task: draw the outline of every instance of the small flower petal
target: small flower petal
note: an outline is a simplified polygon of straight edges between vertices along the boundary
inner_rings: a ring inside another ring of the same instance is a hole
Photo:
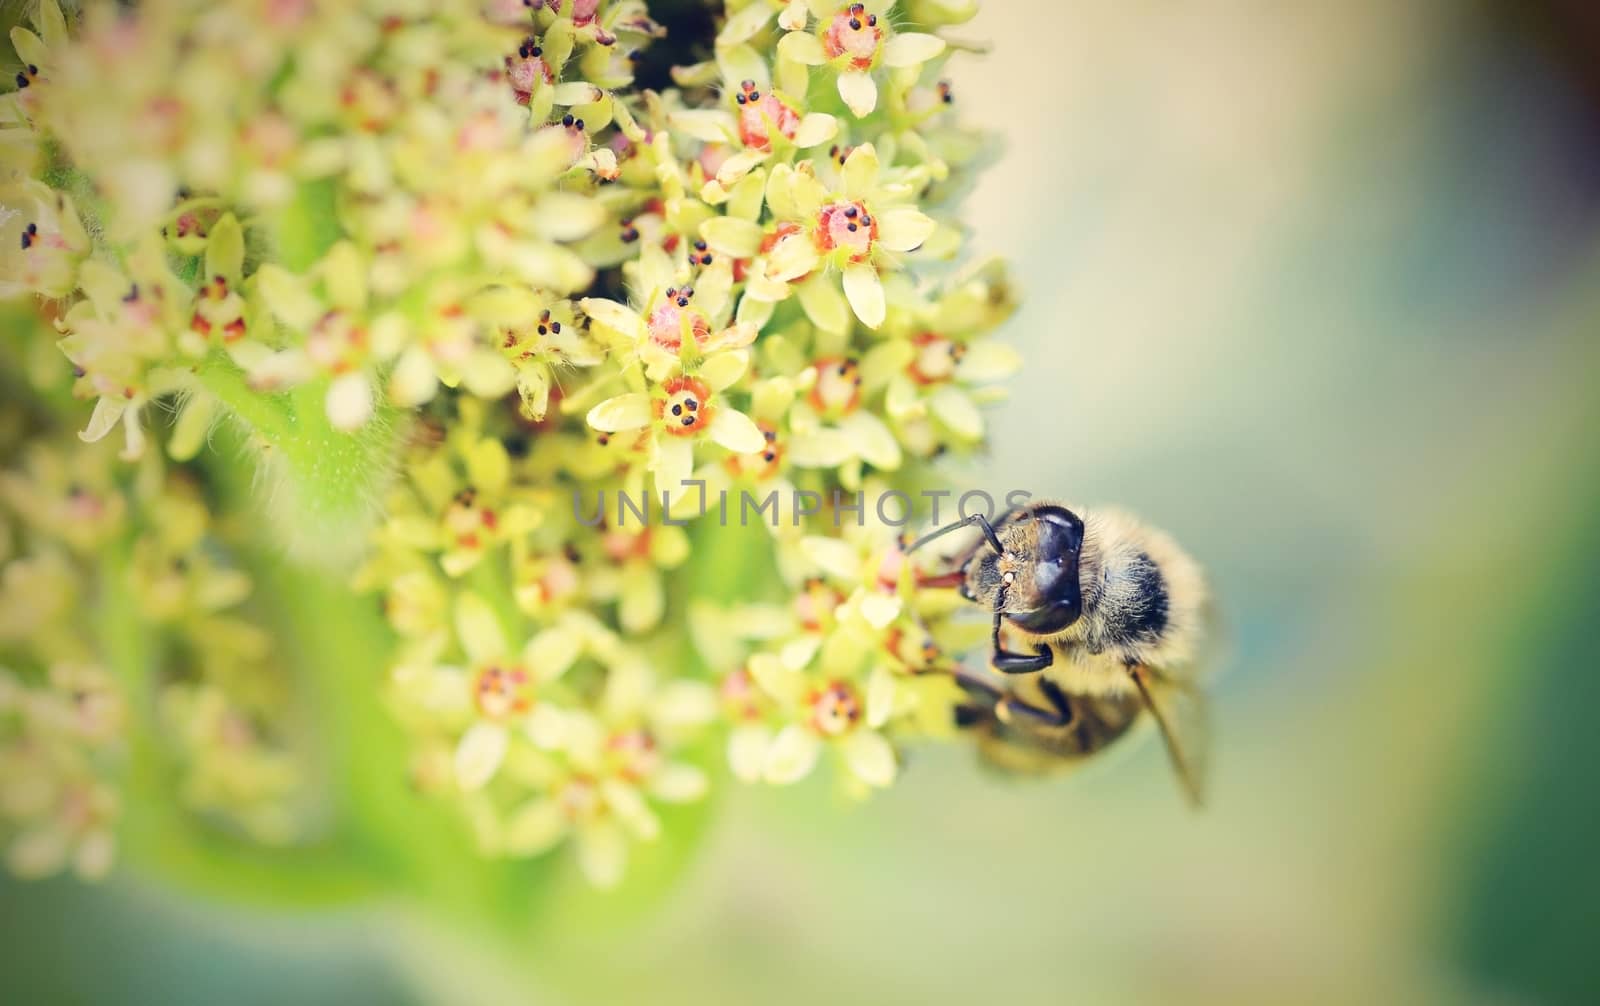
[[[747,663],[747,669],[754,683],[770,696],[784,703],[794,703],[800,701],[805,688],[805,679],[799,668],[789,666],[771,653],[758,653],[752,655]]]
[[[770,784],[783,785],[795,783],[807,776],[812,770],[820,754],[821,742],[815,734],[804,727],[792,724],[783,728],[773,741],[768,751],[763,771],[763,779]]]
[[[693,440],[671,436],[661,436],[656,439],[656,450],[653,468],[658,492],[666,492],[669,502],[676,500],[691,488],[686,483],[691,476],[693,467]]]
[[[751,38],[764,28],[772,18],[774,11],[764,0],[757,0],[728,18],[716,38],[716,47],[725,48],[741,44]]]
[[[620,883],[626,867],[627,855],[626,837],[618,826],[607,821],[599,821],[583,826],[578,830],[576,844],[577,859],[581,871],[593,886],[603,889],[613,888]]]
[[[766,266],[767,275],[776,281],[787,282],[797,279],[815,270],[820,262],[820,257],[814,244],[807,235],[799,234],[787,237],[779,241],[769,254]]]
[[[848,331],[851,321],[850,308],[839,289],[828,276],[815,275],[796,287],[799,301],[807,316],[818,328],[834,333],[844,333]]]
[[[858,411],[843,418],[839,424],[840,429],[849,437],[858,455],[864,460],[878,468],[885,470],[894,470],[900,466],[902,458],[899,444],[882,420],[870,412]]]
[[[854,545],[840,538],[809,536],[800,541],[801,551],[812,563],[825,573],[835,578],[846,581],[859,579],[863,564],[862,559]]]
[[[128,408],[126,401],[101,396],[97,401],[86,428],[79,434],[81,441],[93,443],[104,438],[122,417],[124,412]]]
[[[601,298],[584,298],[578,302],[579,308],[591,319],[603,326],[630,338],[636,338],[644,326],[643,318],[627,307],[615,301]]]
[[[810,148],[832,140],[838,133],[838,123],[834,116],[824,113],[811,113],[804,116],[799,123],[792,141],[799,148]]]
[[[896,689],[894,673],[886,667],[880,666],[873,670],[868,680],[866,699],[866,725],[874,729],[882,727],[889,719],[893,712]]]
[[[842,741],[842,752],[850,771],[859,779],[870,786],[885,787],[893,783],[897,770],[897,764],[892,746],[878,732],[871,730],[859,730]]]
[[[837,429],[824,427],[807,432],[793,434],[787,443],[788,463],[801,468],[833,468],[843,464],[857,453],[848,435]]]
[[[669,125],[673,128],[703,142],[712,143],[729,143],[736,135],[733,120],[724,111],[709,109],[684,109],[675,111],[669,116]]]
[[[38,36],[28,29],[19,26],[11,28],[10,37],[20,62],[25,65],[29,64],[44,66],[49,64],[49,52],[43,41]]]
[[[845,196],[853,199],[861,199],[869,197],[877,185],[880,163],[875,147],[870,143],[864,143],[852,150],[844,162],[842,169],[842,177]]]
[[[929,402],[933,414],[960,437],[967,440],[976,440],[982,437],[983,429],[982,416],[966,392],[952,385],[946,385],[936,389]]]
[[[665,595],[660,577],[650,570],[649,572],[628,576],[624,581],[619,598],[618,617],[620,624],[625,631],[636,634],[648,631],[658,625],[665,611]],[[668,497],[675,498],[670,492]]]
[[[727,351],[707,358],[701,365],[700,376],[714,391],[720,392],[735,384],[746,372],[749,362],[749,354],[743,351]]]
[[[536,680],[543,682],[551,681],[563,675],[577,659],[584,647],[584,638],[574,627],[566,624],[558,624],[542,631],[533,636],[526,645],[523,652],[525,662],[529,665]]]
[[[729,766],[735,777],[743,782],[754,783],[762,778],[772,740],[772,733],[767,727],[759,725],[745,725],[733,729],[729,735],[726,754]]]
[[[704,772],[695,766],[679,763],[672,763],[662,767],[650,784],[650,796],[667,803],[688,803],[701,799],[709,789],[709,782]]]
[[[470,727],[459,740],[454,754],[454,767],[458,786],[463,790],[470,791],[482,788],[495,774],[503,760],[509,745],[509,733],[502,724],[479,722]]]
[[[859,118],[867,116],[874,110],[877,99],[877,87],[871,76],[867,73],[859,71],[847,71],[839,75],[837,85],[840,96],[852,113]]]
[[[1022,364],[1021,356],[1012,346],[992,339],[985,339],[968,345],[966,353],[956,368],[955,375],[958,380],[969,383],[990,383],[1004,380],[1017,372]]]
[[[763,433],[750,418],[741,412],[724,407],[718,410],[707,431],[707,435],[716,443],[736,453],[752,453],[761,449],[765,442]]]
[[[750,258],[759,251],[763,236],[763,229],[754,222],[727,216],[717,216],[707,220],[701,225],[700,233],[712,250],[736,258]]]
[[[843,273],[843,287],[846,298],[858,319],[869,328],[876,329],[883,323],[886,315],[886,302],[882,284],[874,267],[865,262],[847,267]]]
[[[537,798],[525,804],[513,813],[506,826],[504,841],[506,851],[514,855],[535,856],[552,848],[566,836],[568,829],[568,820],[558,801],[548,798]]]
[[[937,36],[923,33],[902,33],[894,35],[882,47],[882,60],[887,65],[895,68],[916,66],[939,55],[946,47],[945,41]]]
[[[780,59],[810,66],[819,66],[827,63],[827,57],[819,40],[813,35],[799,31],[786,33],[779,41],[777,47],[777,53]]]
[[[649,395],[641,392],[621,395],[603,401],[591,408],[586,418],[590,427],[603,432],[616,432],[641,428],[649,425],[653,418],[652,404]]]
[[[325,406],[329,420],[336,429],[347,431],[358,429],[366,423],[374,411],[374,396],[370,380],[364,372],[357,371],[343,375],[332,382],[327,390]]]
[[[614,778],[603,781],[600,785],[601,794],[606,804],[620,822],[640,841],[655,841],[660,835],[660,823],[641,793],[632,785]]]
[[[903,603],[898,596],[872,592],[860,596],[857,606],[864,620],[875,629],[883,630],[893,623],[902,611]]]
[[[938,226],[932,218],[911,207],[892,207],[878,213],[876,219],[879,226],[877,241],[881,246],[894,251],[909,251],[922,245]]]
[[[505,638],[498,619],[491,605],[480,595],[470,590],[461,594],[456,603],[454,624],[459,642],[471,660],[481,663],[497,659],[505,655],[507,650]]]

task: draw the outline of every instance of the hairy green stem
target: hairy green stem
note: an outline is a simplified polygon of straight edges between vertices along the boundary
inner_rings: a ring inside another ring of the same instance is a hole
[[[333,428],[324,409],[326,381],[313,381],[286,393],[267,394],[250,389],[238,367],[218,352],[195,372],[200,386],[220,400],[247,431],[246,443],[261,465],[253,496],[284,546],[294,556],[326,566],[347,566],[358,558],[381,508],[382,498],[394,471],[397,446],[407,425],[399,411],[385,407],[359,431],[347,432]]]

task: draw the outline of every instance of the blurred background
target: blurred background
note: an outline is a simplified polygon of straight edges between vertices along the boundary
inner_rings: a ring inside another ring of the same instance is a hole
[[[0,928],[8,1002],[739,1002],[1410,1002],[1547,1003],[1595,1001],[1600,985],[1592,944],[1600,914],[1600,789],[1587,772],[1600,756],[1600,663],[1592,631],[1600,590],[1600,130],[1600,15],[1584,0],[1513,2],[990,0],[965,34],[994,46],[954,75],[956,100],[987,119],[1005,145],[968,204],[977,249],[1011,257],[1027,298],[1009,331],[1030,364],[993,420],[993,455],[964,478],[974,485],[1125,504],[1176,535],[1209,567],[1229,617],[1233,653],[1218,683],[1213,806],[1190,816],[1153,741],[1058,782],[1003,785],[958,750],[917,750],[901,785],[860,807],[843,804],[819,777],[799,791],[731,790],[682,880],[647,913],[593,910],[503,955],[397,905],[329,912],[245,911],[187,897],[125,873],[105,887],[0,881]]]

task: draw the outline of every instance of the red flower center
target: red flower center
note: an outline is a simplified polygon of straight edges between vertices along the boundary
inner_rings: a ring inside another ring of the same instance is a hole
[[[497,720],[523,715],[530,711],[533,705],[534,697],[531,678],[525,669],[518,667],[489,666],[480,671],[475,684],[474,695],[476,704],[484,716]]]
[[[637,783],[649,778],[659,769],[662,759],[655,738],[646,730],[632,730],[613,735],[607,742],[607,751],[618,774],[626,780]]]
[[[870,255],[873,240],[877,238],[878,224],[861,202],[855,201],[834,203],[823,207],[819,214],[816,238],[818,250],[825,254],[837,248],[847,249],[851,263],[862,262]]]
[[[764,151],[770,150],[773,128],[786,139],[792,139],[796,134],[800,119],[796,110],[774,94],[757,90],[754,82],[746,79],[741,86],[741,92],[734,97],[739,108],[738,123],[740,138],[745,146]]]
[[[505,57],[506,75],[516,93],[518,104],[528,104],[533,91],[540,85],[551,85],[554,81],[554,74],[548,63],[544,60],[542,47],[529,39],[520,46],[516,55]]]
[[[783,448],[778,439],[775,427],[771,423],[761,422],[757,426],[762,430],[765,441],[763,448],[757,452],[741,455],[730,455],[726,460],[726,467],[734,475],[747,477],[759,481],[776,475],[781,468]]]
[[[862,716],[861,703],[855,691],[848,683],[836,680],[823,689],[812,694],[809,701],[812,725],[819,733],[830,737],[842,735],[850,730]]]
[[[624,530],[607,530],[602,539],[602,546],[608,558],[615,563],[622,563],[634,558],[648,558],[650,551],[650,531],[646,529],[636,533]]]
[[[724,706],[731,718],[736,720],[757,721],[762,718],[761,697],[749,672],[742,668],[729,673],[720,682],[719,693]]]
[[[651,340],[660,346],[675,351],[680,348],[685,331],[690,333],[696,344],[703,344],[710,334],[709,322],[703,313],[691,306],[694,293],[692,287],[667,288],[663,297],[650,313],[646,324]]]
[[[925,386],[945,382],[952,378],[957,365],[965,353],[965,346],[931,332],[923,332],[912,339],[916,352],[906,370],[915,382]]]
[[[327,313],[314,324],[308,335],[306,346],[307,352],[313,361],[333,374],[341,374],[354,369],[365,355],[367,336],[365,328],[357,324],[344,312],[336,310]]]
[[[809,401],[814,408],[829,418],[836,418],[851,413],[859,406],[861,395],[860,389],[861,381],[858,363],[854,359],[838,358],[826,358],[815,362],[817,378],[809,393]]]
[[[804,590],[796,595],[792,603],[795,616],[808,632],[820,632],[832,624],[835,610],[844,598],[840,593],[830,588],[821,579],[812,579],[806,583]]]
[[[475,491],[468,489],[458,493],[443,513],[442,523],[454,547],[471,550],[482,548],[487,544],[487,538],[497,529],[498,515],[494,510],[477,504]]]
[[[863,4],[855,3],[834,15],[822,39],[823,50],[830,59],[848,55],[851,69],[866,70],[872,66],[884,33],[879,26],[877,15],[866,13]]]
[[[658,399],[656,403],[657,416],[668,433],[679,436],[691,436],[699,432],[709,423],[714,411],[709,402],[711,395],[709,387],[702,381],[694,378],[679,376],[670,379],[663,383],[663,389],[666,393],[665,399]]]

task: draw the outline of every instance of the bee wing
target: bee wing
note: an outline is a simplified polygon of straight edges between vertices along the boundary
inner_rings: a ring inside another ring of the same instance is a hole
[[[1170,760],[1192,805],[1197,809],[1203,805],[1210,737],[1208,701],[1195,679],[1164,675],[1141,665],[1130,669],[1130,674],[1137,686],[1144,703],[1161,732]]]

